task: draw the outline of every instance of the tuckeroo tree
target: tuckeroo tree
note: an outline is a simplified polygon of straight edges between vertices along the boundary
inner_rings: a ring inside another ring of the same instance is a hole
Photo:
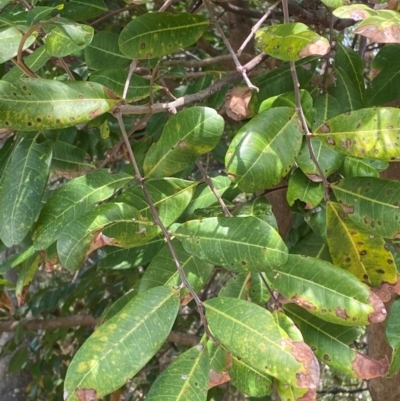
[[[30,389],[33,398],[42,394],[70,401],[91,401],[116,391],[149,364],[168,339],[178,344],[176,359],[145,390],[147,400],[206,400],[208,390],[230,380],[242,393],[259,398],[269,395],[274,384],[281,400],[314,400],[320,379],[319,360],[336,370],[359,380],[394,374],[400,369],[399,304],[396,300],[388,317],[383,303],[398,293],[396,240],[400,237],[400,182],[379,178],[379,172],[400,159],[399,73],[400,67],[400,17],[397,11],[357,4],[347,5],[341,0],[324,0],[313,13],[287,0],[270,5],[255,0],[242,9],[258,23],[249,33],[250,51],[254,39],[256,53],[233,49],[224,33],[225,21],[220,11],[235,12],[235,4],[206,1],[196,13],[187,13],[185,2],[113,2],[111,12],[102,0],[82,0],[69,2],[0,0],[0,126],[2,134],[0,156],[0,238],[6,249],[16,246],[18,251],[0,264],[1,274],[17,267],[19,276],[15,286],[4,278],[0,281],[3,291],[13,289],[19,304],[14,310],[2,296],[3,332],[21,318],[17,331],[21,340],[24,329],[45,329],[30,348],[20,347],[12,360],[14,370],[29,365],[38,383]],[[351,345],[360,336],[360,328],[387,319],[386,335],[393,349],[392,360],[373,360]],[[265,197],[285,178],[287,202],[297,216],[285,243],[279,233],[272,207]],[[45,266],[47,284],[29,295],[30,284]],[[46,382],[42,373],[47,369],[63,380]],[[86,325],[98,325],[89,338]],[[45,320],[24,319],[27,313]],[[203,334],[199,343],[191,333]],[[66,326],[83,326],[73,331]],[[196,344],[186,350],[182,344]]]

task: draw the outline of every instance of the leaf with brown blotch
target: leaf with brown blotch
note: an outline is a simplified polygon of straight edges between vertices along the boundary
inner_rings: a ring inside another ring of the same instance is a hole
[[[230,377],[228,373],[229,372],[218,372],[212,369],[210,369],[210,373],[209,380],[208,388],[210,389],[214,387],[218,386],[227,382],[230,381]]]
[[[292,344],[292,354],[296,360],[302,364],[305,368],[305,373],[298,373],[296,376],[298,381],[297,383],[298,387],[303,388],[316,388],[312,385],[318,382],[319,378],[320,370],[318,362],[313,353],[308,345],[303,342],[293,341]]]
[[[399,288],[398,281],[396,284],[386,283],[388,282],[383,282],[379,287],[371,288],[371,289],[382,301],[383,302],[388,302],[392,299],[394,295],[398,293]]]
[[[228,92],[225,98],[225,107],[227,115],[235,121],[239,121],[253,117],[257,111],[257,104],[258,104],[256,92],[247,87],[243,87],[239,86],[232,89]]]
[[[370,323],[379,323],[385,320],[387,316],[387,312],[385,307],[383,303],[380,298],[371,291],[370,298],[369,296],[368,300],[371,304],[374,310],[373,312],[368,315],[368,319]]]
[[[389,368],[389,362],[387,357],[381,360],[374,360],[363,354],[357,352],[356,358],[352,363],[352,367],[355,373],[357,378],[362,379],[370,379],[384,376],[387,372]]]
[[[77,396],[79,401],[94,401],[98,399],[96,390],[92,389],[89,389],[83,388],[81,389],[76,389],[75,392]]]
[[[299,56],[302,58],[312,55],[324,55],[328,53],[330,49],[330,47],[329,43],[327,43],[325,39],[319,39],[314,42],[309,44],[305,47],[299,52]]]
[[[90,255],[92,252],[104,246],[108,245],[112,245],[114,238],[110,238],[105,235],[100,231],[101,232],[96,233],[93,238],[86,256]]]

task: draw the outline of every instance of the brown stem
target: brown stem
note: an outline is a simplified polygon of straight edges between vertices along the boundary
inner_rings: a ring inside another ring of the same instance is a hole
[[[92,26],[97,24],[115,15],[129,10],[135,8],[139,6],[136,4],[132,5],[131,5],[115,10],[111,11],[107,14],[102,16],[89,24],[90,25]]]

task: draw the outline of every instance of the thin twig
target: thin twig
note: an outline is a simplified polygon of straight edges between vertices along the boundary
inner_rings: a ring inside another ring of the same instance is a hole
[[[300,85],[297,74],[295,63],[294,61],[290,61],[290,69],[292,77],[294,89],[296,108],[296,112],[300,120],[303,129],[306,134],[306,141],[310,155],[310,156],[318,171],[324,184],[324,200],[327,201],[329,200],[329,184],[317,160],[313,149],[311,140],[312,134],[309,129],[307,121],[305,117],[301,102]],[[288,0],[282,0],[282,7],[284,15],[284,23],[289,23]]]
[[[210,177],[207,173],[202,164],[200,160],[196,160],[196,164],[200,171],[202,175],[204,180],[210,188],[214,195],[218,201],[222,209],[225,216],[228,217],[232,217],[232,215],[229,210],[222,198],[221,196],[216,189]]]
[[[75,81],[75,79],[72,73],[64,59],[61,57],[57,58],[66,72],[68,76],[71,81]]]
[[[269,16],[272,12],[281,2],[281,0],[280,0],[270,6],[265,13],[262,18],[260,18],[258,22],[252,27],[251,32],[240,47],[237,52],[237,54],[239,57],[246,46],[250,41],[262,24]]]
[[[268,283],[263,275],[263,273],[259,273],[259,275],[260,277],[267,289],[270,294],[270,295],[273,300],[275,305],[277,305],[277,308],[280,308],[280,304],[278,300],[275,296],[273,292]]]
[[[115,10],[111,11],[107,14],[100,17],[94,21],[88,24],[91,26],[93,26],[113,16],[137,7],[140,5],[138,4],[134,4]]]
[[[23,35],[19,44],[17,52],[17,66],[30,77],[34,78],[37,76],[36,75],[25,63],[22,56],[24,46],[26,41],[32,33],[38,30],[38,26],[34,25],[29,28]]]
[[[206,335],[210,338],[215,339],[210,332],[208,326],[202,302],[188,281],[178,257],[169,233],[163,224],[160,218],[157,210],[146,187],[144,178],[142,176],[129,142],[129,140],[123,121],[121,113],[116,110],[114,114],[118,121],[127,149],[135,174],[135,178],[142,190],[148,205],[154,218],[154,222],[159,226],[166,240],[167,244],[175,263],[178,272],[183,284],[188,290],[196,304]]]
[[[214,15],[212,7],[208,0],[203,0],[204,3],[208,11],[211,20],[213,24],[219,33],[233,60],[235,64],[237,71],[240,72],[244,80],[249,88],[253,90],[259,91],[258,87],[252,84],[250,80],[247,75],[247,71],[245,67],[241,65],[241,64],[237,56],[225,34],[222,28]]]
[[[158,11],[158,12],[162,12],[166,10],[167,8],[175,2],[175,0],[166,0],[164,4],[162,5]]]
[[[231,60],[231,55],[227,54],[200,60],[171,60],[163,61],[162,65],[169,66],[181,66],[189,68],[201,68],[205,66],[214,65],[218,63],[222,63]],[[249,60],[253,57],[250,55],[245,53],[239,56],[244,59]]]
[[[20,4],[21,2],[26,8],[28,10],[32,9],[32,6],[25,0],[20,0]]]
[[[149,113],[153,114],[163,112],[175,110],[183,106],[194,103],[203,101],[226,85],[239,79],[242,77],[241,73],[235,72],[223,78],[219,81],[207,88],[194,94],[182,96],[175,101],[167,103],[156,103],[153,105],[123,105],[117,106],[119,110],[122,114],[144,114]],[[259,54],[246,64],[244,67],[246,71],[250,71],[256,67],[264,60],[268,57],[266,54]],[[115,111],[114,107],[111,112]]]
[[[130,81],[134,71],[136,70],[137,66],[137,59],[134,60],[133,59],[130,65],[126,81],[125,82],[122,98],[123,101],[125,101],[126,97],[129,87]]]

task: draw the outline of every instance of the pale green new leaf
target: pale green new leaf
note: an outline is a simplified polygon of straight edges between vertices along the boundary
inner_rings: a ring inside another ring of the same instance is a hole
[[[385,282],[393,284],[397,282],[397,271],[394,259],[383,238],[378,235],[363,232],[352,221],[339,205],[332,202],[327,202],[327,236],[330,253],[334,264],[345,269],[354,275],[360,280],[374,287],[378,287]]]
[[[65,186],[55,192],[46,203],[34,228],[33,239],[35,248],[39,250],[46,248],[56,241],[62,229],[73,220],[78,218],[91,209],[93,205],[110,197],[118,189],[129,183],[134,177],[124,173],[110,174],[106,169],[100,169],[69,181]]]
[[[274,269],[271,273],[266,273],[277,290],[292,302],[306,309],[312,314],[332,323],[349,326],[357,326],[380,322],[386,318],[386,311],[382,302],[368,287],[351,274],[327,262],[310,257],[295,255],[289,255],[287,263]]]
[[[22,38],[23,34],[20,30],[15,27],[11,27],[7,29],[0,31],[0,40],[1,44],[0,57],[0,63],[4,63],[17,55],[19,46]],[[28,37],[24,45],[22,50],[26,50],[28,48],[36,41],[37,32]],[[20,25],[19,29],[28,29],[25,27],[21,27]]]
[[[323,141],[326,145],[339,152],[349,156],[373,159],[378,159],[384,161],[396,161],[400,160],[400,139],[399,135],[400,125],[400,110],[395,108],[383,108],[367,108],[340,115],[327,121],[316,130],[315,135]]]
[[[222,344],[226,348],[251,368],[263,374],[271,375],[284,382],[300,388],[315,388],[319,381],[319,368],[311,349],[301,342],[294,342],[289,337],[276,323],[272,314],[265,309],[250,302],[233,298],[218,297],[205,301],[206,314],[211,332]]]
[[[257,115],[241,128],[232,141],[225,158],[225,164],[229,176],[239,187],[244,192],[254,192],[264,190],[277,184],[288,173],[295,162],[295,158],[300,148],[302,140],[302,134],[299,122],[292,108],[280,107],[267,110]]]
[[[66,82],[36,78],[26,78],[13,83],[0,80],[0,127],[17,130],[34,131],[48,129],[58,129],[72,126],[86,122],[106,112],[117,103],[114,95],[106,88],[98,84],[78,81]]]
[[[179,298],[177,293],[166,287],[157,287],[136,296],[114,316],[98,328],[86,341],[76,354],[68,368],[64,386],[65,401],[79,401],[86,392],[90,392],[95,399],[110,393],[124,385],[128,379],[135,375],[153,356],[160,348],[169,334],[179,309]]]
[[[218,144],[224,129],[224,119],[213,109],[205,107],[196,106],[182,110],[171,117],[165,126],[160,138],[149,150],[146,155],[144,162],[144,170],[146,178],[153,178],[169,176],[185,169],[201,155],[210,151]]]
[[[44,190],[46,186],[49,172],[52,152],[51,142],[47,140],[40,142],[41,137],[33,133],[25,134],[17,138],[17,142],[2,178],[1,183],[1,198],[2,212],[0,215],[0,237],[4,244],[9,247],[19,244],[25,237],[28,233],[35,221],[41,208],[41,202]]]
[[[296,61],[302,58],[313,55],[325,55],[330,49],[329,41],[325,38],[320,36],[309,28],[304,23],[295,23],[277,24],[259,29],[256,34],[255,39],[257,46],[264,52],[278,59],[286,61]]]
[[[190,221],[179,226],[174,234],[182,243],[186,251],[195,255],[201,259],[217,265],[221,265],[231,270],[242,272],[252,271],[257,272],[267,271],[286,262],[287,258],[287,249],[277,231],[268,224],[256,217],[251,216],[247,217],[214,217]]]
[[[164,56],[186,47],[196,42],[206,29],[209,23],[208,19],[201,16],[186,13],[174,14],[163,12],[161,13],[148,13],[137,17],[126,26],[120,34],[118,43],[120,49],[123,54],[133,59],[149,59]]]
[[[207,397],[208,384],[209,380],[209,359],[207,347],[203,342],[199,344],[180,355],[160,374],[154,382],[149,392],[146,397],[146,401],[206,401]]]
[[[363,230],[387,238],[400,238],[400,182],[395,180],[389,180],[370,177],[356,177],[352,178],[346,178],[331,186],[337,199],[344,211],[353,222]],[[384,263],[393,263],[387,261]]]

